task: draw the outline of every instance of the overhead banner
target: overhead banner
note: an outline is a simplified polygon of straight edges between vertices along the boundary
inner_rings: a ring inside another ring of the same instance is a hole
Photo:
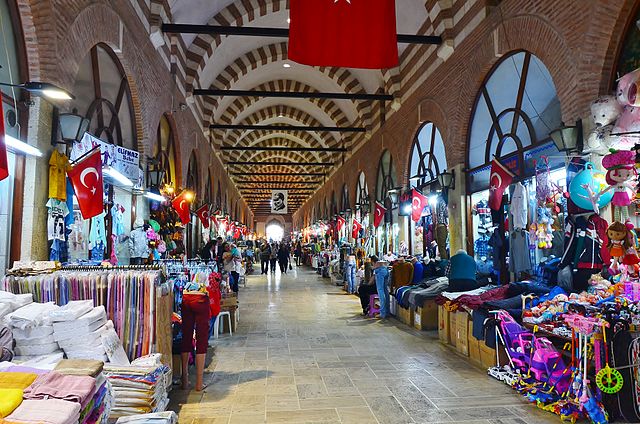
[[[271,214],[288,214],[288,190],[272,190],[271,203]]]

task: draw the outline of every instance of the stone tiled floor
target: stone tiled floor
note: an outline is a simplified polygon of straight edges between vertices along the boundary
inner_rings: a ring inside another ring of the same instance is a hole
[[[194,424],[215,423],[327,423],[396,424],[413,423],[526,424],[557,423],[560,419],[527,404],[507,386],[492,379],[439,342],[436,333],[415,331],[394,320],[380,321],[361,318],[358,298],[348,295],[306,267],[283,276],[250,276],[246,287],[240,290],[240,321],[236,334],[218,339],[215,354],[205,376],[208,386],[205,392],[173,390],[171,408],[180,414],[180,423]]]

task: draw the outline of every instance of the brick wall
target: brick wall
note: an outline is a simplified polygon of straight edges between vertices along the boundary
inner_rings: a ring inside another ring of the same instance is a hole
[[[635,1],[577,0],[553,1],[505,0],[498,3],[500,7],[487,7],[488,14],[458,46],[448,59],[433,71],[427,62],[409,78],[418,78],[422,72],[431,72],[428,78],[404,99],[398,112],[388,117],[382,129],[376,132],[310,199],[293,217],[297,223],[311,216],[312,210],[346,182],[350,191],[350,197],[354,202],[358,174],[362,171],[366,174],[370,195],[374,198],[378,164],[383,150],[387,148],[391,152],[399,184],[407,184],[408,163],[413,140],[422,123],[429,120],[435,123],[443,137],[449,167],[465,163],[468,132],[473,108],[478,91],[490,70],[504,54],[516,50],[527,50],[539,57],[551,73],[561,104],[563,122],[570,123],[581,117],[587,118],[590,102],[600,95],[607,92],[618,46]],[[412,85],[410,81],[404,81],[403,90]]]

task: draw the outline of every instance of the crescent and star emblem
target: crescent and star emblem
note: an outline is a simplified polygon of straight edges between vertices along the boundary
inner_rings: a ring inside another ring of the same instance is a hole
[[[85,188],[89,189],[89,187],[85,181],[86,176],[90,174],[95,174],[96,176],[96,181],[98,181],[99,177],[99,175],[95,167],[90,167],[83,170],[80,176],[80,181]],[[96,190],[95,185],[93,186],[92,186],[90,190],[93,196],[94,194],[95,196]]]
[[[339,2],[341,0],[334,0],[334,4]],[[351,4],[351,0],[347,0],[345,1],[349,4]]]
[[[491,174],[490,179],[490,190],[494,191],[498,189],[502,184],[502,177],[497,173],[495,172]],[[493,184],[494,179],[498,180],[497,181],[497,184]]]
[[[186,200],[181,200],[179,204],[179,209],[183,210],[182,209],[184,208],[183,204],[186,203]]]
[[[415,209],[419,209],[421,206],[421,202],[419,198],[413,198],[412,201],[412,207]]]
[[[376,208],[375,212],[376,216],[380,216],[382,213],[380,209],[378,208]]]

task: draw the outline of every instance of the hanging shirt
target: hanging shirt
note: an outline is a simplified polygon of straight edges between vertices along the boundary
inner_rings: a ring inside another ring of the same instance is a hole
[[[117,235],[115,236],[120,236],[125,234],[124,224],[123,207],[116,204],[111,208],[112,224],[112,234]]]
[[[58,240],[65,241],[65,217],[70,213],[66,203],[57,199],[49,199],[46,205],[48,208],[47,231],[48,235],[48,240]]]
[[[91,219],[91,227],[89,237],[90,249],[93,249],[97,244],[101,243],[104,248],[107,244],[105,226],[105,214],[103,211],[102,213],[92,218]]]
[[[512,225],[515,230],[527,228],[528,214],[528,198],[527,191],[524,185],[519,182],[516,185],[511,199],[510,212],[512,216]]]
[[[67,200],[66,189],[66,172],[70,167],[68,158],[57,150],[54,150],[51,156],[49,163],[49,198],[61,200]]]

